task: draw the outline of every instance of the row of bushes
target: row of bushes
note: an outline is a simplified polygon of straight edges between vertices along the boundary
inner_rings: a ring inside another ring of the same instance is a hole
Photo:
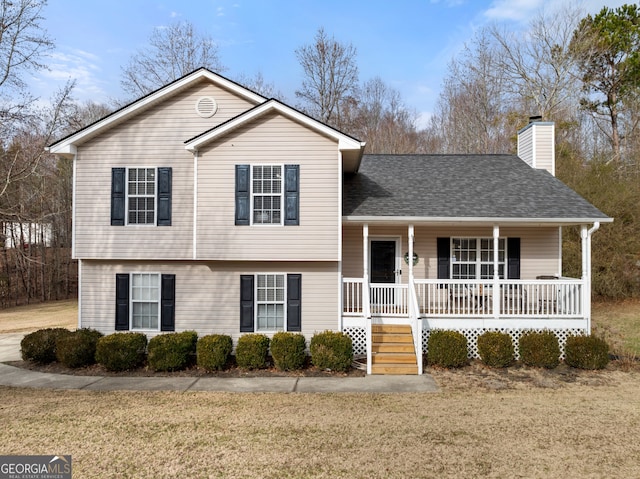
[[[22,359],[42,363],[59,362],[71,368],[88,366],[97,362],[112,371],[121,371],[138,368],[145,363],[154,371],[174,371],[184,369],[195,364],[208,371],[220,370],[227,367],[233,347],[232,338],[226,335],[209,335],[198,339],[197,333],[193,331],[158,335],[147,341],[146,335],[139,333],[119,333],[103,336],[98,330],[80,329],[72,332],[63,328],[48,328],[26,335],[21,342]],[[307,364],[306,341],[301,333],[278,332],[271,339],[261,334],[248,334],[240,337],[236,346],[235,360],[238,366],[245,369],[259,369],[268,367],[270,354],[276,368],[283,370],[300,370]],[[326,331],[314,335],[310,342],[311,363],[318,368],[345,372],[352,366],[353,350],[351,338],[343,333]]]
[[[460,367],[466,365],[468,361],[468,350],[466,337],[458,331],[436,330],[429,335],[427,360],[429,364],[445,367]],[[518,342],[520,361],[527,366],[540,367],[551,369],[557,367],[560,361],[560,349],[557,337],[550,331],[537,332],[531,331],[523,334]],[[566,339],[565,350],[565,363],[572,367],[584,369],[602,369],[609,363],[609,346],[604,340],[594,336],[571,336]],[[478,351],[481,359],[487,366],[500,368],[510,366],[515,360],[514,344],[509,334],[497,332],[486,332],[477,339]]]

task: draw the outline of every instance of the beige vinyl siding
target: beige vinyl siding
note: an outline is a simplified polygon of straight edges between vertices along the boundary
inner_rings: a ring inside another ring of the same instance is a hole
[[[536,160],[536,168],[541,169],[545,169],[555,176],[554,151],[554,125],[536,125],[534,136]]]
[[[557,227],[516,228],[512,227],[501,227],[500,237],[519,237],[521,241],[521,279],[534,279],[540,275],[559,275],[560,255],[560,235]],[[458,227],[454,228],[415,226],[414,252],[420,257],[418,263],[414,268],[415,279],[437,279],[437,237],[492,237],[493,233],[492,227],[480,228],[476,227],[462,228]],[[343,229],[343,247],[344,255],[342,267],[343,277],[363,277],[362,225],[346,225]],[[408,251],[407,239],[408,235],[408,228],[403,226],[393,227],[379,227],[369,226],[369,237],[386,236],[402,236],[402,256]],[[408,282],[408,265],[402,260],[402,282]]]
[[[193,217],[193,155],[184,149],[184,141],[211,128],[253,106],[245,100],[206,82],[199,82],[186,90],[142,112],[134,118],[117,125],[78,147],[76,162],[76,202],[75,206],[76,254],[77,258],[116,259],[192,259]],[[110,226],[111,171],[112,167],[172,167],[172,227],[141,226]],[[218,101],[218,112],[211,118],[202,118],[195,113],[195,102],[203,96],[212,96]]]
[[[300,273],[302,277],[302,332],[309,341],[315,332],[331,329],[339,330],[338,306],[339,302],[339,290],[337,263],[323,262],[318,263],[208,262],[177,262],[173,263],[139,262],[126,262],[122,264],[100,261],[84,261],[82,265],[83,280],[81,294],[82,327],[96,329],[106,334],[114,333],[115,317],[115,276],[119,273],[148,273],[175,274],[176,284],[176,301],[175,305],[176,331],[195,330],[201,336],[207,334],[227,334],[232,336],[235,342],[239,336],[240,274],[271,273]],[[148,333],[152,336],[157,333]]]
[[[533,123],[521,130],[518,136],[518,156],[526,162],[530,166],[537,169],[545,169],[555,176],[555,150],[554,125],[550,123],[539,124]]]
[[[223,260],[324,260],[337,261],[340,229],[339,202],[339,172],[337,143],[280,114],[268,114],[215,141],[207,148],[199,152],[198,167],[197,259]],[[265,225],[235,226],[235,167],[240,164],[256,165],[287,164],[299,165],[300,224],[296,226]]]
[[[519,133],[517,143],[518,156],[527,163],[530,167],[535,168],[534,159],[533,129],[530,125],[529,128]]]

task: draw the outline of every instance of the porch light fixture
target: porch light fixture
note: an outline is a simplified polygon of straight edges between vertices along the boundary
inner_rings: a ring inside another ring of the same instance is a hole
[[[419,258],[418,254],[414,252],[413,255],[413,264],[414,266],[418,264]],[[408,252],[404,254],[404,262],[407,264],[409,264],[409,254]]]

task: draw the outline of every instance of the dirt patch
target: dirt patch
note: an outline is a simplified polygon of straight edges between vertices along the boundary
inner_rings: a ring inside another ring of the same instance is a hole
[[[571,368],[562,362],[557,368],[551,369],[535,368],[517,364],[508,368],[491,368],[478,361],[474,361],[467,367],[456,369],[448,369],[431,367],[427,369],[441,388],[448,390],[515,390],[536,388],[557,389],[573,384],[596,387],[614,385],[618,383],[626,372],[640,372],[640,364],[630,364],[626,361],[611,361],[605,369],[596,371]]]

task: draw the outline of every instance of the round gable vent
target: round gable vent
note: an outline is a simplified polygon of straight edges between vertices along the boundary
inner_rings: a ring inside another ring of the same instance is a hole
[[[195,108],[196,112],[200,117],[205,118],[210,118],[216,113],[218,108],[217,103],[213,97],[208,96],[199,98],[196,102]]]

